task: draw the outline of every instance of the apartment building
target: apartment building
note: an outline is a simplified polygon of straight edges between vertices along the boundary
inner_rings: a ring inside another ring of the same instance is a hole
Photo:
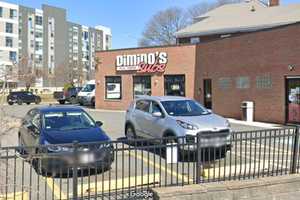
[[[16,5],[3,2],[0,2],[0,80],[6,79],[10,84],[16,82],[16,74],[17,72],[15,67],[17,59],[18,51],[18,6]]]
[[[109,28],[102,26],[90,27],[67,21],[67,10],[47,5],[42,5],[41,9],[32,8],[24,6],[0,2],[0,10],[3,14],[0,18],[0,45],[1,55],[3,54],[6,59],[4,64],[15,70],[18,74],[14,81],[18,86],[23,87],[28,86],[41,88],[46,87],[61,87],[64,83],[72,81],[79,85],[93,78],[95,67],[95,50],[105,50],[111,48],[111,32]],[[5,59],[0,58],[1,63]],[[6,36],[8,41],[6,47]]]

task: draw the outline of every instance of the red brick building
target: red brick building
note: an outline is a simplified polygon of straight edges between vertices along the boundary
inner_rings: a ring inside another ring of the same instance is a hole
[[[136,95],[142,94],[161,95],[181,95],[196,99],[215,112],[227,117],[241,118],[241,102],[246,101],[254,101],[254,120],[259,121],[287,123],[300,123],[300,12],[294,12],[297,16],[293,16],[295,20],[299,18],[299,22],[293,21],[289,23],[274,26],[273,21],[259,29],[249,25],[253,22],[248,21],[248,27],[242,31],[237,27],[229,33],[223,30],[210,35],[202,35],[206,32],[199,32],[200,36],[197,44],[181,44],[191,42],[195,35],[188,35],[186,30],[182,32],[185,37],[178,36],[178,41],[183,43],[176,46],[163,46],[159,47],[124,49],[98,52],[97,56],[100,61],[96,74],[96,108],[107,109],[118,109],[125,110]],[[292,11],[299,7],[299,5],[290,7],[270,10],[271,14],[282,10]],[[257,7],[257,13],[261,17],[266,11],[262,8]],[[280,21],[289,19],[281,16]],[[220,14],[212,13],[213,18]],[[293,15],[293,11],[285,14]],[[203,20],[199,22],[204,24]]]

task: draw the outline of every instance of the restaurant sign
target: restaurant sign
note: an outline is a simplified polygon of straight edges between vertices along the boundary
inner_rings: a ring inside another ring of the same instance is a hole
[[[122,55],[118,55],[116,58],[116,70],[119,71],[136,71],[139,73],[163,73],[165,70],[168,61],[168,57],[166,52],[157,52],[153,53],[135,54]]]

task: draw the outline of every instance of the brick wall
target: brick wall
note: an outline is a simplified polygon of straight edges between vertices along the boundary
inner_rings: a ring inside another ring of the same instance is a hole
[[[240,105],[242,101],[247,100],[254,101],[255,107],[255,120],[260,121],[265,121],[285,123],[285,76],[290,75],[300,75],[300,24],[296,24],[275,29],[247,34],[221,40],[200,44],[197,48],[197,66],[195,80],[196,88],[203,88],[203,78],[212,78],[212,85],[213,111],[228,117],[240,118],[241,114]],[[256,77],[259,75],[265,75],[270,73],[272,80],[272,89],[256,89]],[[236,89],[236,77],[245,76],[250,77],[250,89]],[[230,77],[232,83],[230,89],[220,89],[218,86],[218,81],[220,77]],[[203,93],[195,92],[195,98],[201,101],[203,100]],[[292,64],[296,66],[294,71],[288,71],[288,65]]]
[[[165,73],[161,74],[153,74],[151,78],[151,85],[152,95],[159,96],[164,95],[164,75],[168,75],[185,74],[186,86],[185,84],[186,90],[185,92],[187,97],[194,98],[194,77],[195,71],[196,49],[196,45],[185,45],[181,46],[166,46],[151,48],[126,49],[122,50],[117,50],[98,52],[96,56],[100,59],[101,64],[98,65],[98,69],[96,73],[96,81],[97,85],[96,90],[96,108],[103,109],[113,109],[122,110],[127,109],[130,103],[133,99],[133,75],[140,75],[133,72],[116,72],[115,60],[117,55],[130,54],[153,53],[151,52],[162,51],[167,52],[168,56],[168,61]],[[117,75],[122,77],[122,100],[105,100],[105,76],[113,76]]]

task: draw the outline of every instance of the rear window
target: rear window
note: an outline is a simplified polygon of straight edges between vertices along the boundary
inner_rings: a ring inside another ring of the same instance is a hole
[[[150,105],[150,101],[144,100],[140,100],[136,102],[136,104],[135,108],[138,110],[144,111],[145,112],[149,112]]]

